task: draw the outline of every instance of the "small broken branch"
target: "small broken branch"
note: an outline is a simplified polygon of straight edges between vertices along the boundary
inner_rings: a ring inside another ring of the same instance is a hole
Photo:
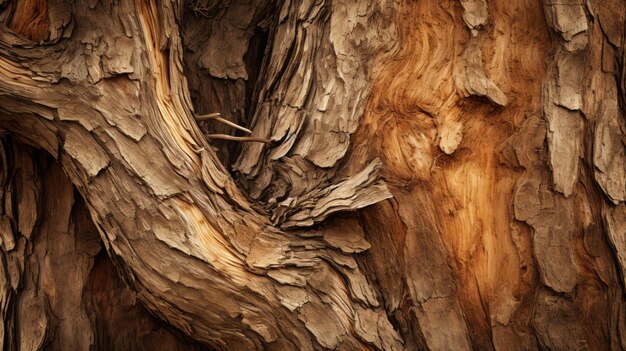
[[[207,120],[214,119],[217,117],[221,116],[221,114],[217,112],[215,113],[211,113],[203,115],[198,115],[194,116],[197,121],[203,121]]]
[[[250,134],[253,132],[249,129],[241,126],[232,122],[221,117],[220,113],[209,113],[211,114],[202,115],[198,115],[194,117],[198,121],[214,120],[225,124],[234,128],[245,132]]]

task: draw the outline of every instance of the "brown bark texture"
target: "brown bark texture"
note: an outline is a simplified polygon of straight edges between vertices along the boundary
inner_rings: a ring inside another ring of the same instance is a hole
[[[626,50],[626,3],[622,0],[408,0],[189,0],[75,0],[0,0],[0,345],[7,350],[626,350]]]

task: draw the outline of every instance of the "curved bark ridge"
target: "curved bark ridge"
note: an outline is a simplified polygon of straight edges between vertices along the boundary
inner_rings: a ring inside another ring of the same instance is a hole
[[[403,349],[402,340],[379,305],[379,299],[351,255],[368,248],[357,226],[336,224],[320,230],[297,233],[280,232],[264,217],[255,212],[223,167],[195,124],[183,69],[181,40],[178,29],[181,6],[176,2],[150,3],[141,2],[118,5],[77,3],[53,9],[73,14],[68,18],[50,20],[55,31],[42,46],[25,40],[4,29],[0,34],[0,95],[3,129],[55,156],[84,198],[108,252],[124,278],[148,309],[188,334],[219,349],[291,349],[346,348]],[[376,179],[377,164],[373,163],[354,178],[319,187],[320,203],[302,203],[290,207],[296,212],[280,217],[298,224],[319,222],[335,210],[361,207],[389,196],[385,186]],[[353,113],[348,131],[355,130],[357,114]]]

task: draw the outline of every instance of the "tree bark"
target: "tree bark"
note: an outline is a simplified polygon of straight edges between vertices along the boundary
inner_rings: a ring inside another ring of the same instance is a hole
[[[626,178],[624,141],[626,4],[621,1],[544,0],[372,1],[140,1],[0,1],[0,130],[3,134],[0,232],[3,257],[0,290],[3,349],[140,349],[309,350],[326,349],[431,350],[626,349]],[[231,123],[221,124],[215,119],[196,120],[193,116],[216,112]],[[233,136],[206,139],[212,134]]]
[[[81,198],[75,195],[73,187],[57,163],[40,153],[8,139],[2,146],[3,173],[2,180],[2,247],[3,251],[2,298],[2,348],[8,350],[44,349],[61,350],[79,350],[92,348],[106,350],[151,350],[156,349],[181,350],[204,350],[202,346],[175,331],[150,315],[136,300],[135,294],[118,279],[111,264],[102,248],[97,231]]]

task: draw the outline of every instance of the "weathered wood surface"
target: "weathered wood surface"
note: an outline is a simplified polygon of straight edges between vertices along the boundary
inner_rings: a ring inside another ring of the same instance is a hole
[[[137,300],[136,295],[120,281],[104,251],[97,231],[81,198],[77,197],[71,184],[57,163],[53,163],[49,157],[6,139],[0,146],[0,152],[3,166],[0,179],[2,253],[1,297],[2,315],[2,348],[6,350],[34,350],[43,348],[53,350],[86,350],[91,348],[103,350],[204,350],[204,347],[185,337],[149,314]]]
[[[578,0],[314,1],[81,2],[0,0],[0,130],[19,142],[44,150],[57,160],[56,165],[35,166],[45,158],[9,140],[4,143],[2,232],[3,266],[2,314],[4,347],[33,349],[91,345],[106,349],[199,347],[146,316],[137,306],[127,313],[111,307],[107,299],[129,307],[135,298],[163,321],[214,349],[550,350],[626,350],[626,180],[624,140],[626,6],[623,1]],[[205,139],[204,134],[244,135],[242,131],[211,120],[196,122],[194,115],[214,112],[251,130],[254,138],[269,139],[271,143]],[[94,229],[128,290],[120,290],[100,249]],[[142,324],[120,328],[115,322],[127,318]],[[76,200],[61,167],[82,200]]]

